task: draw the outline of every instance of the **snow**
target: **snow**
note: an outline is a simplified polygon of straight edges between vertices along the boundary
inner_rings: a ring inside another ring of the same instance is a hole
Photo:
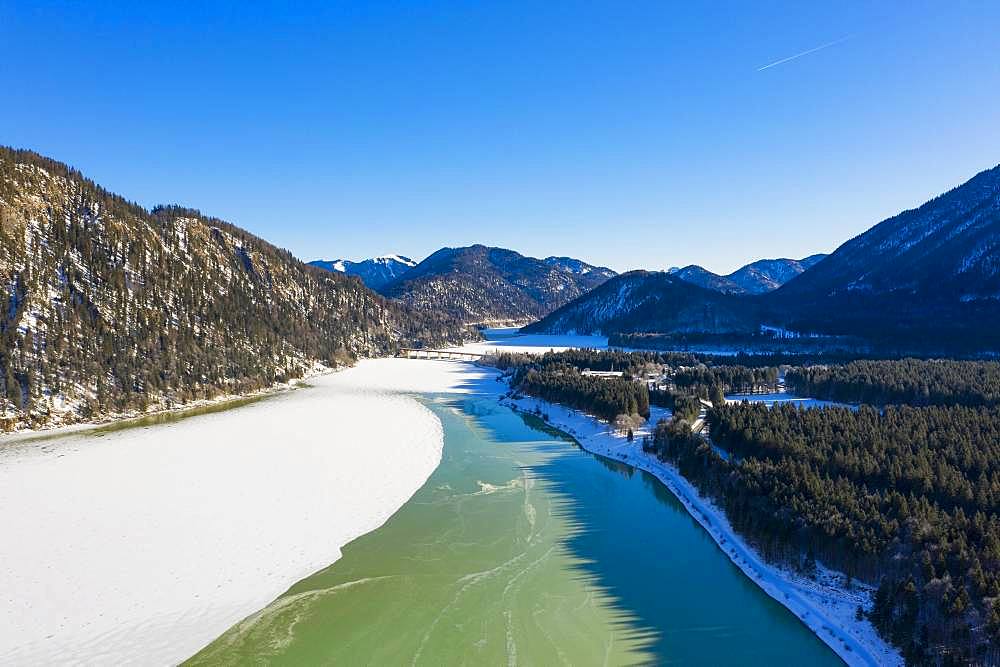
[[[355,368],[309,380],[312,385],[244,407],[157,426],[100,434],[77,431],[42,440],[0,438],[0,599],[0,663],[169,664],[188,657],[242,618],[266,605],[295,582],[338,559],[342,545],[382,524],[419,488],[439,463],[444,438],[439,420],[406,392],[473,392],[494,373],[452,362],[387,359],[362,362]]]
[[[398,254],[391,254],[389,255],[384,255],[373,258],[373,262],[382,264],[399,263],[412,268],[412,267],[416,266],[417,262]]]

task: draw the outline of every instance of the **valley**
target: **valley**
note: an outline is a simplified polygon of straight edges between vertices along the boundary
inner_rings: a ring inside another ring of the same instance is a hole
[[[565,256],[537,259],[485,245],[441,249],[420,262],[398,255],[307,264],[229,223],[174,205],[145,210],[101,188],[74,170],[27,151],[0,151],[3,280],[11,289],[0,332],[5,340],[0,449],[1,501],[14,510],[0,519],[0,531],[23,538],[6,551],[3,662],[66,661],[101,650],[102,659],[216,662],[346,659],[426,662],[501,659],[632,662],[730,662],[732,645],[711,638],[740,637],[740,655],[764,664],[810,655],[810,660],[882,665],[993,654],[998,578],[992,547],[994,470],[926,423],[960,423],[973,448],[987,449],[998,395],[991,334],[969,318],[992,321],[994,301],[955,280],[896,289],[885,269],[862,287],[854,275],[872,235],[901,251],[892,262],[902,266],[973,244],[988,256],[1000,196],[994,169],[902,218],[888,220],[827,256],[754,262],[724,277],[693,266],[677,271],[616,272]],[[867,467],[813,431],[824,418],[844,429],[882,433],[864,454]],[[651,564],[629,572],[635,550],[655,542],[664,554],[699,551],[697,577],[689,562],[661,573]],[[686,629],[705,589],[746,613],[735,619],[715,605],[703,608],[704,635]],[[915,300],[950,317],[875,321]],[[920,452],[906,452],[885,419],[919,435]],[[597,513],[591,486],[630,506]],[[406,617],[393,642],[381,641],[380,620]],[[978,270],[977,284],[988,284],[990,267],[964,257],[960,274]],[[899,359],[916,349],[979,361]],[[835,328],[810,319],[824,304],[840,309]],[[491,533],[471,532],[464,512],[483,513]],[[796,445],[805,436],[829,449],[818,460]],[[617,529],[616,552],[589,538]],[[834,523],[808,509],[815,506],[844,519]]]
[[[4,83],[0,145],[0,667],[418,665],[1000,667],[1000,128],[994,111],[1000,103],[1000,3],[626,3],[434,2],[96,3],[0,1]]]

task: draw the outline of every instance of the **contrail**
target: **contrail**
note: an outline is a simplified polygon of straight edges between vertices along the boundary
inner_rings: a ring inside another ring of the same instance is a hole
[[[849,35],[839,39],[813,48],[799,53],[770,63],[757,68],[756,71],[759,72],[770,68],[799,58],[833,46],[841,43],[849,39],[851,35]]]

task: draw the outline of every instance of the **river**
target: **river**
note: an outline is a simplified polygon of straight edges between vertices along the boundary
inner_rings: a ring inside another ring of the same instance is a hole
[[[420,490],[382,526],[344,546],[342,559],[296,584],[266,608],[237,624],[190,660],[190,664],[234,664],[252,660],[283,664],[664,664],[843,664],[794,615],[763,592],[737,569],[666,488],[643,471],[588,453],[538,420],[498,405],[494,397],[435,395],[421,399],[443,423],[444,445],[441,463]]]

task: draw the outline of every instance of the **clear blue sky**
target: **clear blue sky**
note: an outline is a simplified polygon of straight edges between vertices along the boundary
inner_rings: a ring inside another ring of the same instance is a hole
[[[556,2],[186,3],[0,1],[0,143],[29,148],[76,166],[100,183],[144,205],[177,202],[232,221],[306,258],[361,257],[396,252],[420,258],[441,246],[483,243],[509,247],[531,255],[567,254],[622,270],[698,263],[724,273],[751,259],[828,251],[881,219],[948,189],[1000,160],[1000,3],[795,3]],[[766,65],[833,42],[830,46],[761,70]]]

